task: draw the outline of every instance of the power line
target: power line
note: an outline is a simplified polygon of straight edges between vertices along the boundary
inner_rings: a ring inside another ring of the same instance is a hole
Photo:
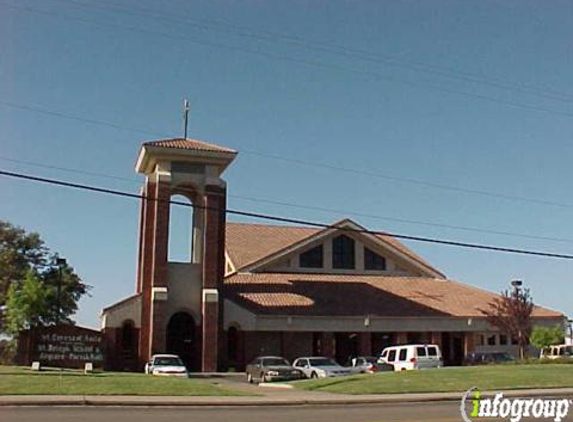
[[[443,184],[436,183],[418,179],[401,177],[365,170],[323,163],[314,160],[309,161],[246,149],[241,149],[241,153],[265,158],[287,162],[310,167],[315,167],[344,172],[352,174],[361,175],[401,183],[426,187],[455,192],[520,202],[564,208],[573,208],[572,204],[535,198],[504,194],[490,191],[466,188]],[[156,131],[144,129],[140,129],[132,127],[60,112],[57,112],[38,107],[0,100],[0,104],[13,108],[25,111],[29,111],[47,115],[91,124],[126,131],[155,136],[164,137],[170,137],[170,135]]]
[[[531,104],[526,104],[481,94],[453,89],[434,84],[426,84],[404,79],[397,78],[374,71],[364,70],[337,65],[321,61],[302,59],[286,55],[273,54],[265,51],[202,40],[193,39],[188,36],[179,36],[141,28],[113,24],[49,12],[28,7],[22,7],[7,4],[6,7],[16,10],[63,19],[72,20],[96,26],[141,33],[171,39],[181,40],[200,45],[257,55],[273,60],[278,60],[302,64],[318,68],[358,74],[378,80],[390,82],[412,87],[427,89],[439,92],[501,104],[523,109],[568,117],[573,117],[572,112],[549,109]]]
[[[484,244],[461,242],[421,236],[416,236],[360,229],[339,227],[329,224],[321,223],[298,219],[276,216],[265,214],[245,211],[202,206],[173,200],[164,201],[128,192],[99,187],[52,179],[19,173],[0,170],[0,175],[25,180],[54,185],[100,193],[136,199],[142,199],[169,203],[174,205],[190,207],[196,209],[208,209],[218,211],[223,211],[227,214],[237,215],[247,217],[321,228],[334,228],[350,232],[362,233],[385,237],[392,237],[398,239],[429,243],[473,249],[524,255],[564,259],[573,260],[573,255],[496,246]]]
[[[32,106],[20,103],[2,100],[0,103],[11,108],[43,114],[70,120],[79,121],[84,123],[116,129],[126,131],[147,135],[158,136],[162,137],[166,135],[151,130],[131,127],[114,123],[85,117],[81,116],[68,114],[47,109],[36,106]]]
[[[533,235],[513,232],[484,229],[473,227],[446,224],[408,219],[387,216],[383,216],[353,211],[343,210],[292,203],[292,202],[279,201],[263,198],[257,198],[233,194],[228,194],[227,197],[249,201],[302,209],[333,213],[346,216],[350,215],[358,217],[363,217],[409,224],[421,225],[425,226],[451,229],[464,231],[490,234],[557,242],[569,243],[573,243],[573,239]],[[35,162],[26,160],[15,159],[10,157],[0,156],[0,160],[13,163],[72,173],[98,177],[141,185],[140,181],[136,179],[103,173],[45,164]],[[185,187],[179,190],[186,191]]]
[[[573,102],[573,96],[567,95],[557,91],[544,89],[534,86],[502,79],[458,71],[425,63],[415,62],[406,62],[395,56],[342,46],[337,44],[310,42],[301,37],[266,31],[254,31],[250,28],[237,25],[233,25],[202,19],[179,18],[144,7],[139,7],[139,11],[120,5],[100,2],[96,4],[72,0],[51,0],[62,3],[105,10],[113,10],[127,15],[149,17],[175,23],[192,24],[194,29],[198,27],[210,31],[214,30],[219,32],[224,31],[231,34],[261,41],[280,42],[303,47],[311,50],[324,52],[386,65],[404,68],[418,72],[431,73],[464,81],[510,91],[514,91],[527,94],[531,94],[550,99],[565,102]],[[140,11],[150,11],[153,13],[147,13]]]

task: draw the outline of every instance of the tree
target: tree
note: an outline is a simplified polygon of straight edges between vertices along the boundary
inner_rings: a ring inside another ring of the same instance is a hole
[[[564,330],[562,326],[546,327],[538,326],[534,326],[530,339],[532,345],[541,350],[549,346],[554,345],[561,344],[564,342],[565,334]]]
[[[46,270],[41,273],[41,280],[46,289],[46,299],[45,297],[46,308],[45,312],[42,316],[42,321],[43,325],[54,325],[58,320],[62,324],[72,324],[73,322],[70,317],[76,312],[78,308],[77,303],[83,295],[88,294],[91,287],[83,283],[81,279],[67,263],[56,265],[57,255],[50,257],[50,265]],[[60,293],[58,298],[58,284],[60,287]]]
[[[48,291],[46,287],[40,280],[36,273],[30,270],[21,284],[15,283],[11,284],[8,290],[6,305],[7,305],[6,318],[6,331],[11,334],[16,334],[20,331],[25,329],[34,328],[42,324],[43,316],[47,314],[48,303],[47,301]]]
[[[529,289],[523,289],[516,287],[511,292],[507,290],[502,292],[500,296],[496,297],[489,305],[489,309],[481,310],[490,324],[500,329],[500,331],[507,333],[513,338],[517,340],[520,360],[525,357],[528,344],[532,329],[532,322],[531,317],[534,307],[530,294]]]
[[[11,284],[23,280],[27,272],[32,269],[36,270],[44,266],[46,258],[47,252],[43,242],[37,233],[26,233],[22,228],[14,226],[8,222],[0,220],[0,309],[5,305],[6,295]]]
[[[91,287],[82,283],[81,279],[68,264],[57,265],[58,255],[49,251],[40,237],[37,233],[27,233],[24,229],[14,226],[8,222],[0,220],[0,332],[15,332],[19,329],[38,326],[53,325],[59,318],[61,323],[74,323],[70,318],[77,310],[77,303],[82,296],[89,293]]]

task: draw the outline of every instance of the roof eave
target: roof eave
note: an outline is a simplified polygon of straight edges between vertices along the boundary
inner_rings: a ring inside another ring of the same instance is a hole
[[[148,174],[154,172],[155,164],[163,158],[173,160],[177,158],[201,159],[212,163],[220,167],[221,174],[229,166],[238,154],[236,151],[213,151],[194,149],[171,148],[144,144],[141,148],[137,159],[135,169],[137,173]]]

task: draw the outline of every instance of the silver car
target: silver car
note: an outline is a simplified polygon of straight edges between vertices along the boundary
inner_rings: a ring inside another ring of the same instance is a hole
[[[350,375],[352,371],[348,368],[343,367],[330,358],[324,357],[303,357],[295,360],[293,364],[294,368],[299,370],[308,378],[323,378]]]
[[[156,354],[158,355],[153,355],[149,362],[145,366],[145,374],[166,376],[187,377],[189,376],[188,372],[178,355],[162,354]]]

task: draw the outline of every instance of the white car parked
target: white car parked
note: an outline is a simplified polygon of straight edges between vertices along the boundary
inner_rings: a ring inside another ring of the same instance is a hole
[[[186,368],[178,355],[164,354],[159,354],[157,355],[153,355],[149,362],[145,366],[145,374],[168,376],[188,377],[188,373]]]
[[[351,374],[351,369],[343,367],[330,358],[324,357],[303,357],[295,360],[293,364],[293,367],[299,370],[308,378],[321,378],[342,376]]]
[[[430,345],[419,344],[415,345],[392,346],[384,349],[378,360],[379,363],[385,363],[394,365],[394,371],[413,370],[420,369],[439,368],[443,366],[443,362],[441,352],[437,345]]]

